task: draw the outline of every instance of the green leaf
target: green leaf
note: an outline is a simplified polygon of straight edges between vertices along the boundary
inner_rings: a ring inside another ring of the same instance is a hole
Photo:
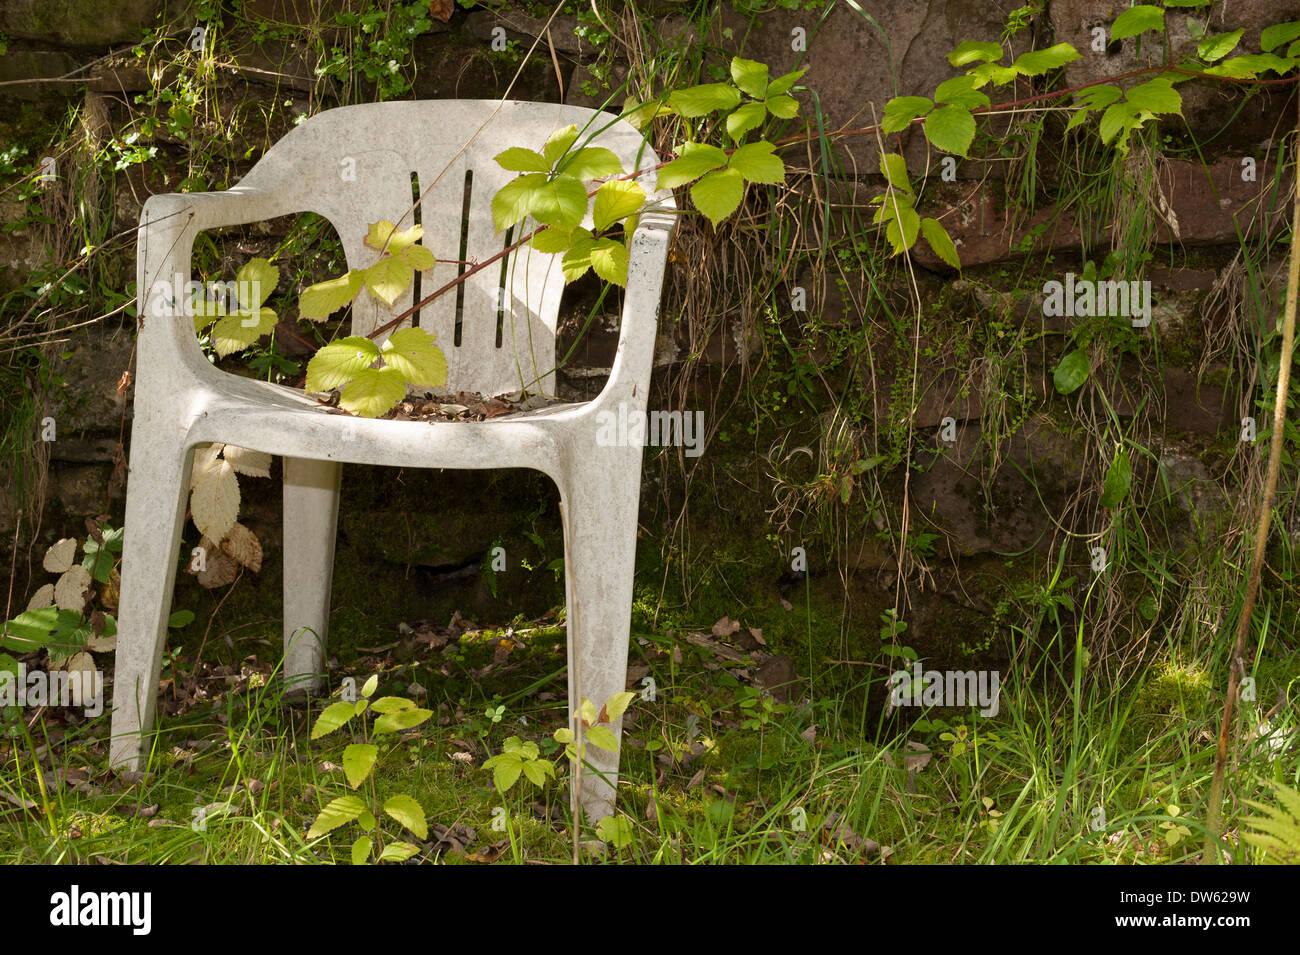
[[[1076,94],[1076,100],[1080,105],[1067,124],[1066,130],[1072,129],[1086,121],[1091,112],[1109,105],[1119,100],[1123,94],[1118,86],[1106,85],[1091,88]]]
[[[997,62],[1003,55],[1003,49],[998,43],[979,41],[965,41],[960,43],[947,55],[949,63],[956,68],[975,62]]]
[[[583,181],[615,175],[623,172],[622,164],[617,155],[607,148],[599,147],[588,147],[582,149],[561,164],[560,171],[578,180]]]
[[[614,239],[604,238],[594,244],[589,253],[590,266],[600,278],[622,287],[626,287],[629,262],[629,252],[624,244]]]
[[[757,99],[762,99],[766,94],[769,78],[769,69],[766,64],[733,56],[730,67],[731,76],[736,86],[749,95]]]
[[[905,129],[916,117],[925,115],[933,109],[934,103],[928,98],[917,96],[903,96],[890,99],[885,106],[880,127],[882,133],[894,133]]]
[[[786,119],[794,118],[798,114],[799,104],[794,97],[787,95],[771,95],[764,101],[764,105],[768,112],[779,118]]]
[[[311,739],[315,740],[332,732],[344,725],[355,715],[356,708],[353,702],[340,701],[330,704],[321,714],[312,730]]]
[[[961,263],[952,240],[941,223],[934,219],[926,217],[922,219],[920,225],[921,232],[929,245],[942,261],[956,269],[961,270]]]
[[[194,620],[195,616],[193,612],[189,610],[180,610],[170,615],[168,619],[168,627],[176,629],[182,628],[186,626]]]
[[[738,207],[743,197],[744,181],[740,172],[735,169],[730,168],[709,173],[691,187],[690,194],[696,208],[708,218],[715,228]]]
[[[747,133],[761,126],[766,118],[767,112],[766,106],[761,103],[747,103],[742,105],[726,117],[726,123],[727,133],[734,142],[739,143],[743,140]]]
[[[423,235],[422,225],[414,225],[405,230],[398,230],[395,224],[386,220],[380,220],[370,225],[364,244],[375,251],[385,251],[395,254],[419,241]]]
[[[1260,49],[1265,53],[1269,53],[1280,45],[1288,43],[1300,37],[1300,22],[1288,22],[1284,23],[1271,25],[1263,30],[1260,37]],[[1239,35],[1241,31],[1237,31]]]
[[[485,768],[490,767],[493,772],[493,779],[494,785],[498,792],[504,794],[512,788],[522,772],[523,761],[519,757],[509,754],[500,754],[485,762]]]
[[[573,743],[575,737],[572,729],[566,727],[562,727],[555,730],[552,737],[558,742],[563,744]]]
[[[683,145],[677,157],[659,170],[656,189],[671,189],[696,179],[713,170],[725,165],[728,160],[727,154],[720,148],[709,145],[688,142]]]
[[[374,701],[370,707],[373,711],[382,714],[393,713],[415,708],[416,704],[410,700],[399,697],[386,696]]]
[[[535,191],[531,214],[541,223],[570,229],[577,226],[586,213],[588,204],[587,191],[579,180],[566,174],[561,174]]]
[[[1081,54],[1068,43],[1058,43],[1051,47],[1024,53],[1013,62],[1012,68],[1023,75],[1037,76],[1081,58]]]
[[[415,855],[420,851],[418,846],[402,841],[396,841],[386,845],[380,856],[380,861],[391,862],[403,862]]]
[[[342,386],[361,371],[368,368],[380,355],[379,348],[368,339],[360,336],[351,336],[327,345],[318,350],[308,364],[305,387],[308,392],[329,391]]]
[[[1140,4],[1123,11],[1112,24],[1111,33],[1112,41],[1134,36],[1149,30],[1165,31],[1164,10],[1156,5]]]
[[[350,270],[345,276],[312,285],[304,290],[299,299],[299,313],[302,318],[314,321],[324,321],[334,312],[351,302],[363,287],[364,277],[360,270]]]
[[[612,721],[621,716],[628,708],[636,695],[634,692],[624,691],[615,694],[607,701],[603,709],[606,716]]]
[[[553,777],[555,772],[553,764],[549,760],[541,759],[536,759],[521,763],[524,776],[537,787],[543,788],[548,777]]]
[[[589,743],[609,752],[618,752],[618,742],[613,732],[607,725],[598,724],[587,729],[586,738]]]
[[[546,227],[536,233],[530,243],[531,248],[539,252],[547,254],[555,254],[567,251],[580,233],[584,233],[588,239],[591,234],[584,229],[566,230],[553,227]]]
[[[712,83],[691,87],[673,92],[669,98],[669,106],[680,115],[687,118],[696,118],[718,110],[731,110],[741,102],[741,92],[729,84]]]
[[[1128,453],[1124,451],[1120,451],[1112,462],[1106,474],[1103,491],[1100,502],[1103,507],[1113,508],[1119,505],[1127,496],[1131,486],[1132,478],[1131,466]]]
[[[920,229],[920,220],[908,197],[895,194],[886,198],[876,214],[876,221],[886,223],[886,237],[893,249],[893,254],[899,254],[910,249],[915,243]]]
[[[1236,48],[1244,33],[1244,28],[1232,32],[1219,34],[1205,37],[1199,41],[1197,52],[1198,57],[1208,63],[1213,63],[1222,58]]]
[[[924,123],[926,135],[933,146],[940,150],[966,158],[975,134],[975,119],[969,111],[957,105],[947,105],[936,109],[927,116]]]
[[[1167,79],[1157,78],[1130,88],[1125,94],[1128,101],[1154,115],[1173,113],[1177,114],[1181,112],[1181,96]]]
[[[572,124],[557,131],[550,136],[543,147],[543,156],[552,168],[557,162],[570,148],[578,137],[578,128]]]
[[[597,231],[606,231],[617,221],[640,211],[646,200],[645,190],[635,182],[619,180],[605,183],[596,191],[593,207],[593,223]]]
[[[1090,362],[1085,349],[1079,348],[1065,355],[1053,371],[1053,383],[1060,394],[1070,394],[1079,388],[1087,379],[1090,373]]]
[[[58,623],[60,612],[56,606],[25,611],[3,625],[0,631],[3,637],[0,641],[0,646],[16,652],[25,653],[37,649],[49,640],[51,633]]]
[[[987,95],[974,89],[975,79],[967,75],[952,78],[942,83],[936,88],[934,96],[936,103],[955,105],[968,109],[989,105],[990,101]]]
[[[324,835],[357,818],[366,808],[360,797],[352,795],[335,798],[323,808],[307,834],[307,838],[311,839]]]
[[[367,836],[362,836],[355,841],[352,846],[350,851],[351,861],[353,865],[364,865],[368,863],[373,844],[371,838]]]
[[[386,256],[362,271],[367,290],[377,299],[391,308],[399,297],[410,287],[413,277],[411,267],[395,256]]]
[[[913,191],[910,183],[905,160],[901,155],[889,153],[882,153],[880,157],[880,165],[882,173],[891,187],[902,190],[909,194]]]
[[[254,257],[237,271],[237,294],[242,311],[251,311],[261,306],[275,290],[279,280],[279,269],[264,258]]]
[[[514,179],[497,191],[492,200],[491,206],[494,223],[497,231],[502,231],[520,222],[530,214],[540,191],[546,187],[548,179],[545,173],[531,173]]]
[[[372,674],[363,685],[361,692],[362,699],[368,700],[377,689],[379,677],[378,674]]]
[[[550,172],[551,164],[540,154],[535,151],[520,147],[511,147],[498,154],[493,158],[505,170],[518,172]]]
[[[634,835],[632,824],[627,818],[621,815],[610,815],[601,819],[596,828],[597,837],[603,842],[613,845],[616,849],[622,849],[631,845]]]
[[[407,383],[416,385],[441,386],[446,382],[447,366],[444,353],[434,342],[435,336],[421,328],[409,327],[392,333],[381,347],[381,353],[387,367],[397,370]]]
[[[1261,54],[1249,54],[1226,60],[1205,70],[1208,74],[1236,78],[1253,78],[1262,72],[1273,71],[1282,75],[1296,66],[1294,58],[1283,58],[1271,53]]]
[[[807,71],[806,69],[800,69],[786,74],[770,82],[767,88],[766,93],[769,98],[787,93],[795,84]]]
[[[561,267],[566,283],[571,283],[585,274],[591,265],[591,254],[596,245],[596,241],[588,236],[575,239],[561,260]]]
[[[395,406],[406,394],[406,384],[400,371],[392,368],[371,369],[367,368],[360,371],[342,390],[339,406],[359,416],[370,418],[379,417]]]
[[[345,774],[351,788],[356,789],[366,778],[372,770],[378,754],[378,749],[376,745],[352,743],[345,748],[342,757],[342,763]]]
[[[785,170],[783,161],[772,154],[775,146],[766,140],[738,147],[729,158],[729,169],[739,172],[745,180],[753,182],[777,184],[784,182]]]
[[[394,733],[420,725],[429,719],[434,714],[430,710],[416,707],[382,715],[375,721],[374,730],[376,734]]]
[[[1106,109],[1102,116],[1099,131],[1102,141],[1108,144],[1119,137],[1119,144],[1125,144],[1129,131],[1141,124],[1141,108],[1135,104],[1124,101],[1115,103]]]
[[[393,795],[383,805],[384,812],[422,841],[428,838],[426,815],[421,805],[412,796],[404,794]]]
[[[277,320],[275,313],[271,309],[259,308],[256,316],[245,312],[238,312],[219,319],[214,326],[210,334],[210,340],[217,354],[222,357],[242,350],[248,347],[264,335],[274,330]]]
[[[967,75],[971,76],[974,81],[974,87],[978,89],[991,82],[996,86],[1004,85],[1014,81],[1021,72],[1013,66],[1003,66],[993,63],[983,63],[968,71]]]

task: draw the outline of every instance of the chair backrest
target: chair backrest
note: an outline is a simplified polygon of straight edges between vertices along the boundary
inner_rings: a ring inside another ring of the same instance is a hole
[[[658,159],[635,128],[609,114],[578,107],[492,100],[395,101],[338,108],[319,113],[287,134],[265,154],[239,185],[252,188],[266,186],[296,210],[324,215],[338,232],[350,268],[363,268],[376,260],[377,253],[363,244],[368,224],[383,218],[405,228],[418,221],[424,228],[424,243],[437,258],[481,262],[502,251],[533,220],[527,220],[508,235],[495,231],[490,202],[498,189],[519,174],[502,169],[492,157],[513,145],[538,150],[553,131],[575,123],[581,132],[580,142],[605,127],[593,141],[618,155],[627,171],[656,166]],[[448,362],[447,390],[497,394],[522,388],[554,394],[555,336],[559,302],[564,283],[558,255],[543,254],[524,246],[506,259],[486,267],[418,313],[418,326],[435,333]],[[353,334],[366,334],[446,283],[470,267],[440,262],[398,300],[392,312],[364,291],[353,304]],[[428,190],[414,216],[405,213]]]

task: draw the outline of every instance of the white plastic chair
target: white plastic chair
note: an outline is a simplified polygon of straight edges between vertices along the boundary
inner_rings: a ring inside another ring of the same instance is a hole
[[[499,101],[417,101],[354,106],[324,111],[293,130],[272,148],[237,186],[223,193],[154,195],[143,207],[138,235],[139,332],[135,408],[126,509],[110,760],[115,767],[138,769],[154,722],[164,636],[171,604],[194,448],[217,441],[284,456],[284,622],[286,679],[317,690],[323,675],[342,463],[468,469],[531,467],[553,477],[560,491],[565,550],[570,714],[584,696],[598,705],[625,687],[642,448],[598,446],[596,416],[600,411],[644,415],[652,364],[662,280],[674,218],[671,193],[654,194],[630,242],[630,268],[616,356],[607,385],[595,399],[479,422],[396,422],[330,414],[301,391],[221,373],[204,358],[176,290],[189,281],[192,244],[200,231],[308,211],[323,215],[337,230],[350,268],[370,265],[376,254],[363,246],[368,224],[383,218],[408,227],[414,186],[422,193],[437,179],[420,207],[426,245],[441,259],[485,259],[507,245],[491,222],[490,199],[513,176],[490,158],[511,145],[538,149],[552,132],[572,123],[595,132],[615,118],[583,108]],[[556,318],[563,281],[558,257],[523,248],[509,259],[508,273],[490,265],[472,278],[418,314],[419,326],[435,332],[449,364],[446,388],[492,395],[521,388],[553,393]],[[581,789],[582,806],[593,823],[613,811],[619,756],[591,747]],[[627,170],[653,167],[659,161],[632,126],[618,120],[594,141],[616,152]],[[362,292],[353,305],[353,334],[365,334],[395,315]],[[457,266],[440,263],[422,278],[424,294],[453,278]],[[410,290],[394,306],[399,312],[413,303]],[[465,218],[467,254],[459,255]]]

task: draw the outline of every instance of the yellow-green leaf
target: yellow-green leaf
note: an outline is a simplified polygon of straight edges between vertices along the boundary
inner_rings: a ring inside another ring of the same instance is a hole
[[[332,732],[347,723],[355,714],[355,706],[352,702],[341,701],[330,704],[319,716],[311,733],[311,739],[315,740]]]
[[[350,786],[355,789],[366,779],[373,767],[378,754],[378,749],[375,745],[354,743],[348,745],[343,752],[342,761],[344,771]]]
[[[605,231],[619,220],[640,210],[646,201],[646,195],[643,188],[635,182],[619,180],[605,183],[599,188],[594,198],[593,213],[593,222],[597,231]]]
[[[769,69],[766,64],[733,56],[730,67],[731,76],[736,86],[749,95],[757,99],[763,98],[768,87]]]
[[[745,180],[762,183],[783,183],[785,174],[785,168],[782,160],[772,154],[775,147],[771,142],[761,141],[737,148],[729,158],[729,169],[739,172]]]
[[[343,388],[339,403],[342,408],[360,416],[371,418],[380,416],[392,408],[406,395],[406,383],[401,373],[394,368],[366,369],[362,370]]]
[[[740,172],[733,168],[708,173],[691,187],[690,194],[697,209],[707,217],[715,227],[738,207],[743,197],[744,181]]]
[[[422,244],[415,244],[407,247],[394,254],[394,258],[401,261],[413,270],[425,271],[435,267],[436,259],[432,251]]]
[[[629,261],[628,249],[623,243],[609,238],[604,238],[595,243],[589,254],[590,264],[598,276],[606,281],[622,286],[626,286]]]
[[[713,170],[727,164],[728,156],[722,149],[710,145],[687,142],[681,148],[678,157],[659,170],[656,189],[671,189],[696,179]]]
[[[576,140],[578,136],[578,131],[576,125],[570,125],[557,131],[549,137],[543,148],[543,155],[547,162],[553,167],[560,157],[566,153]]]
[[[518,172],[549,172],[551,165],[542,155],[532,150],[520,147],[511,147],[498,154],[493,158],[505,170]]]
[[[393,223],[386,220],[381,220],[370,225],[364,244],[375,250],[386,250],[394,254],[418,241],[423,235],[422,225],[414,225],[407,229],[399,231]]]
[[[607,148],[599,147],[585,147],[563,162],[559,171],[581,181],[611,176],[623,172],[622,165],[616,154]]]
[[[251,259],[240,268],[237,274],[237,296],[242,310],[251,311],[262,305],[275,290],[279,279],[279,269],[264,258],[256,257]]]
[[[425,840],[428,836],[426,814],[419,802],[410,795],[400,794],[391,797],[383,804],[383,811],[421,840]]]
[[[926,217],[922,219],[920,225],[921,231],[927,242],[940,259],[952,267],[960,270],[961,264],[953,241],[941,223],[934,219]]]
[[[746,103],[739,107],[726,117],[726,126],[728,134],[733,141],[738,143],[742,141],[746,134],[762,125],[767,115],[767,109],[763,103]]]
[[[364,865],[368,863],[373,844],[371,838],[367,836],[362,836],[355,841],[352,846],[350,851],[351,861],[353,865]]]
[[[304,290],[299,301],[299,313],[302,318],[314,321],[323,321],[336,311],[351,302],[363,286],[364,278],[360,270],[351,270],[344,276],[313,285]]]
[[[411,327],[394,332],[383,344],[381,352],[387,366],[398,371],[407,382],[415,385],[440,386],[446,382],[447,367],[444,353],[434,342],[435,336],[421,328]]]
[[[547,176],[543,173],[533,173],[518,177],[499,189],[492,199],[491,207],[496,231],[502,231],[518,223],[529,215],[540,191],[547,185]]]
[[[351,336],[321,347],[308,363],[305,387],[308,392],[330,391],[343,385],[372,364],[381,355],[378,347],[368,339],[360,336]]]
[[[391,308],[399,297],[410,287],[413,277],[411,267],[398,257],[386,256],[362,271],[367,290],[377,299]]]
[[[308,832],[307,839],[317,838],[355,819],[365,811],[365,806],[360,797],[352,795],[335,798],[324,807]]]

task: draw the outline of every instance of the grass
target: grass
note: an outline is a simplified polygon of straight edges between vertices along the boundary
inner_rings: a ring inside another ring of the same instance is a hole
[[[754,685],[752,665],[726,660],[673,634],[639,635],[632,661],[656,681],[655,699],[634,701],[624,735],[619,810],[631,827],[627,846],[581,847],[585,859],[641,863],[1181,863],[1196,859],[1217,709],[1215,666],[1165,650],[1122,693],[1084,668],[1075,636],[1054,634],[1076,652],[1045,656],[1038,672],[1007,670],[996,716],[982,717],[971,710],[900,708],[887,718],[877,703],[885,669],[818,665],[815,687],[837,687],[833,695],[807,696],[810,681],[801,676],[788,703],[776,701]],[[103,772],[108,717],[83,722],[63,710],[25,711],[1,749],[1,863],[120,862],[288,863],[347,862],[351,839],[347,829],[310,841],[304,833],[326,802],[348,791],[340,766],[345,738],[308,739],[318,710],[286,705],[274,681],[252,668],[234,686],[166,721],[144,776],[113,777]],[[564,723],[563,637],[555,627],[534,631],[504,698],[500,679],[479,675],[502,631],[465,635],[447,662],[418,659],[379,666],[379,694],[405,695],[413,681],[425,687],[435,719],[386,746],[375,774],[377,795],[411,793],[427,811],[432,833],[416,861],[561,863],[571,858],[564,762],[549,734]],[[1267,779],[1296,786],[1297,766],[1265,741],[1239,746],[1226,833],[1233,861],[1258,859],[1263,850],[1240,845],[1240,817],[1252,813],[1243,801],[1268,798]],[[560,780],[539,790],[522,781],[502,799],[482,764],[511,734],[534,740],[560,768]],[[1257,665],[1259,703],[1244,705],[1246,735],[1300,664],[1293,649]],[[439,832],[470,826],[477,837],[460,849],[436,845]],[[353,659],[343,670],[364,680],[377,657]]]

